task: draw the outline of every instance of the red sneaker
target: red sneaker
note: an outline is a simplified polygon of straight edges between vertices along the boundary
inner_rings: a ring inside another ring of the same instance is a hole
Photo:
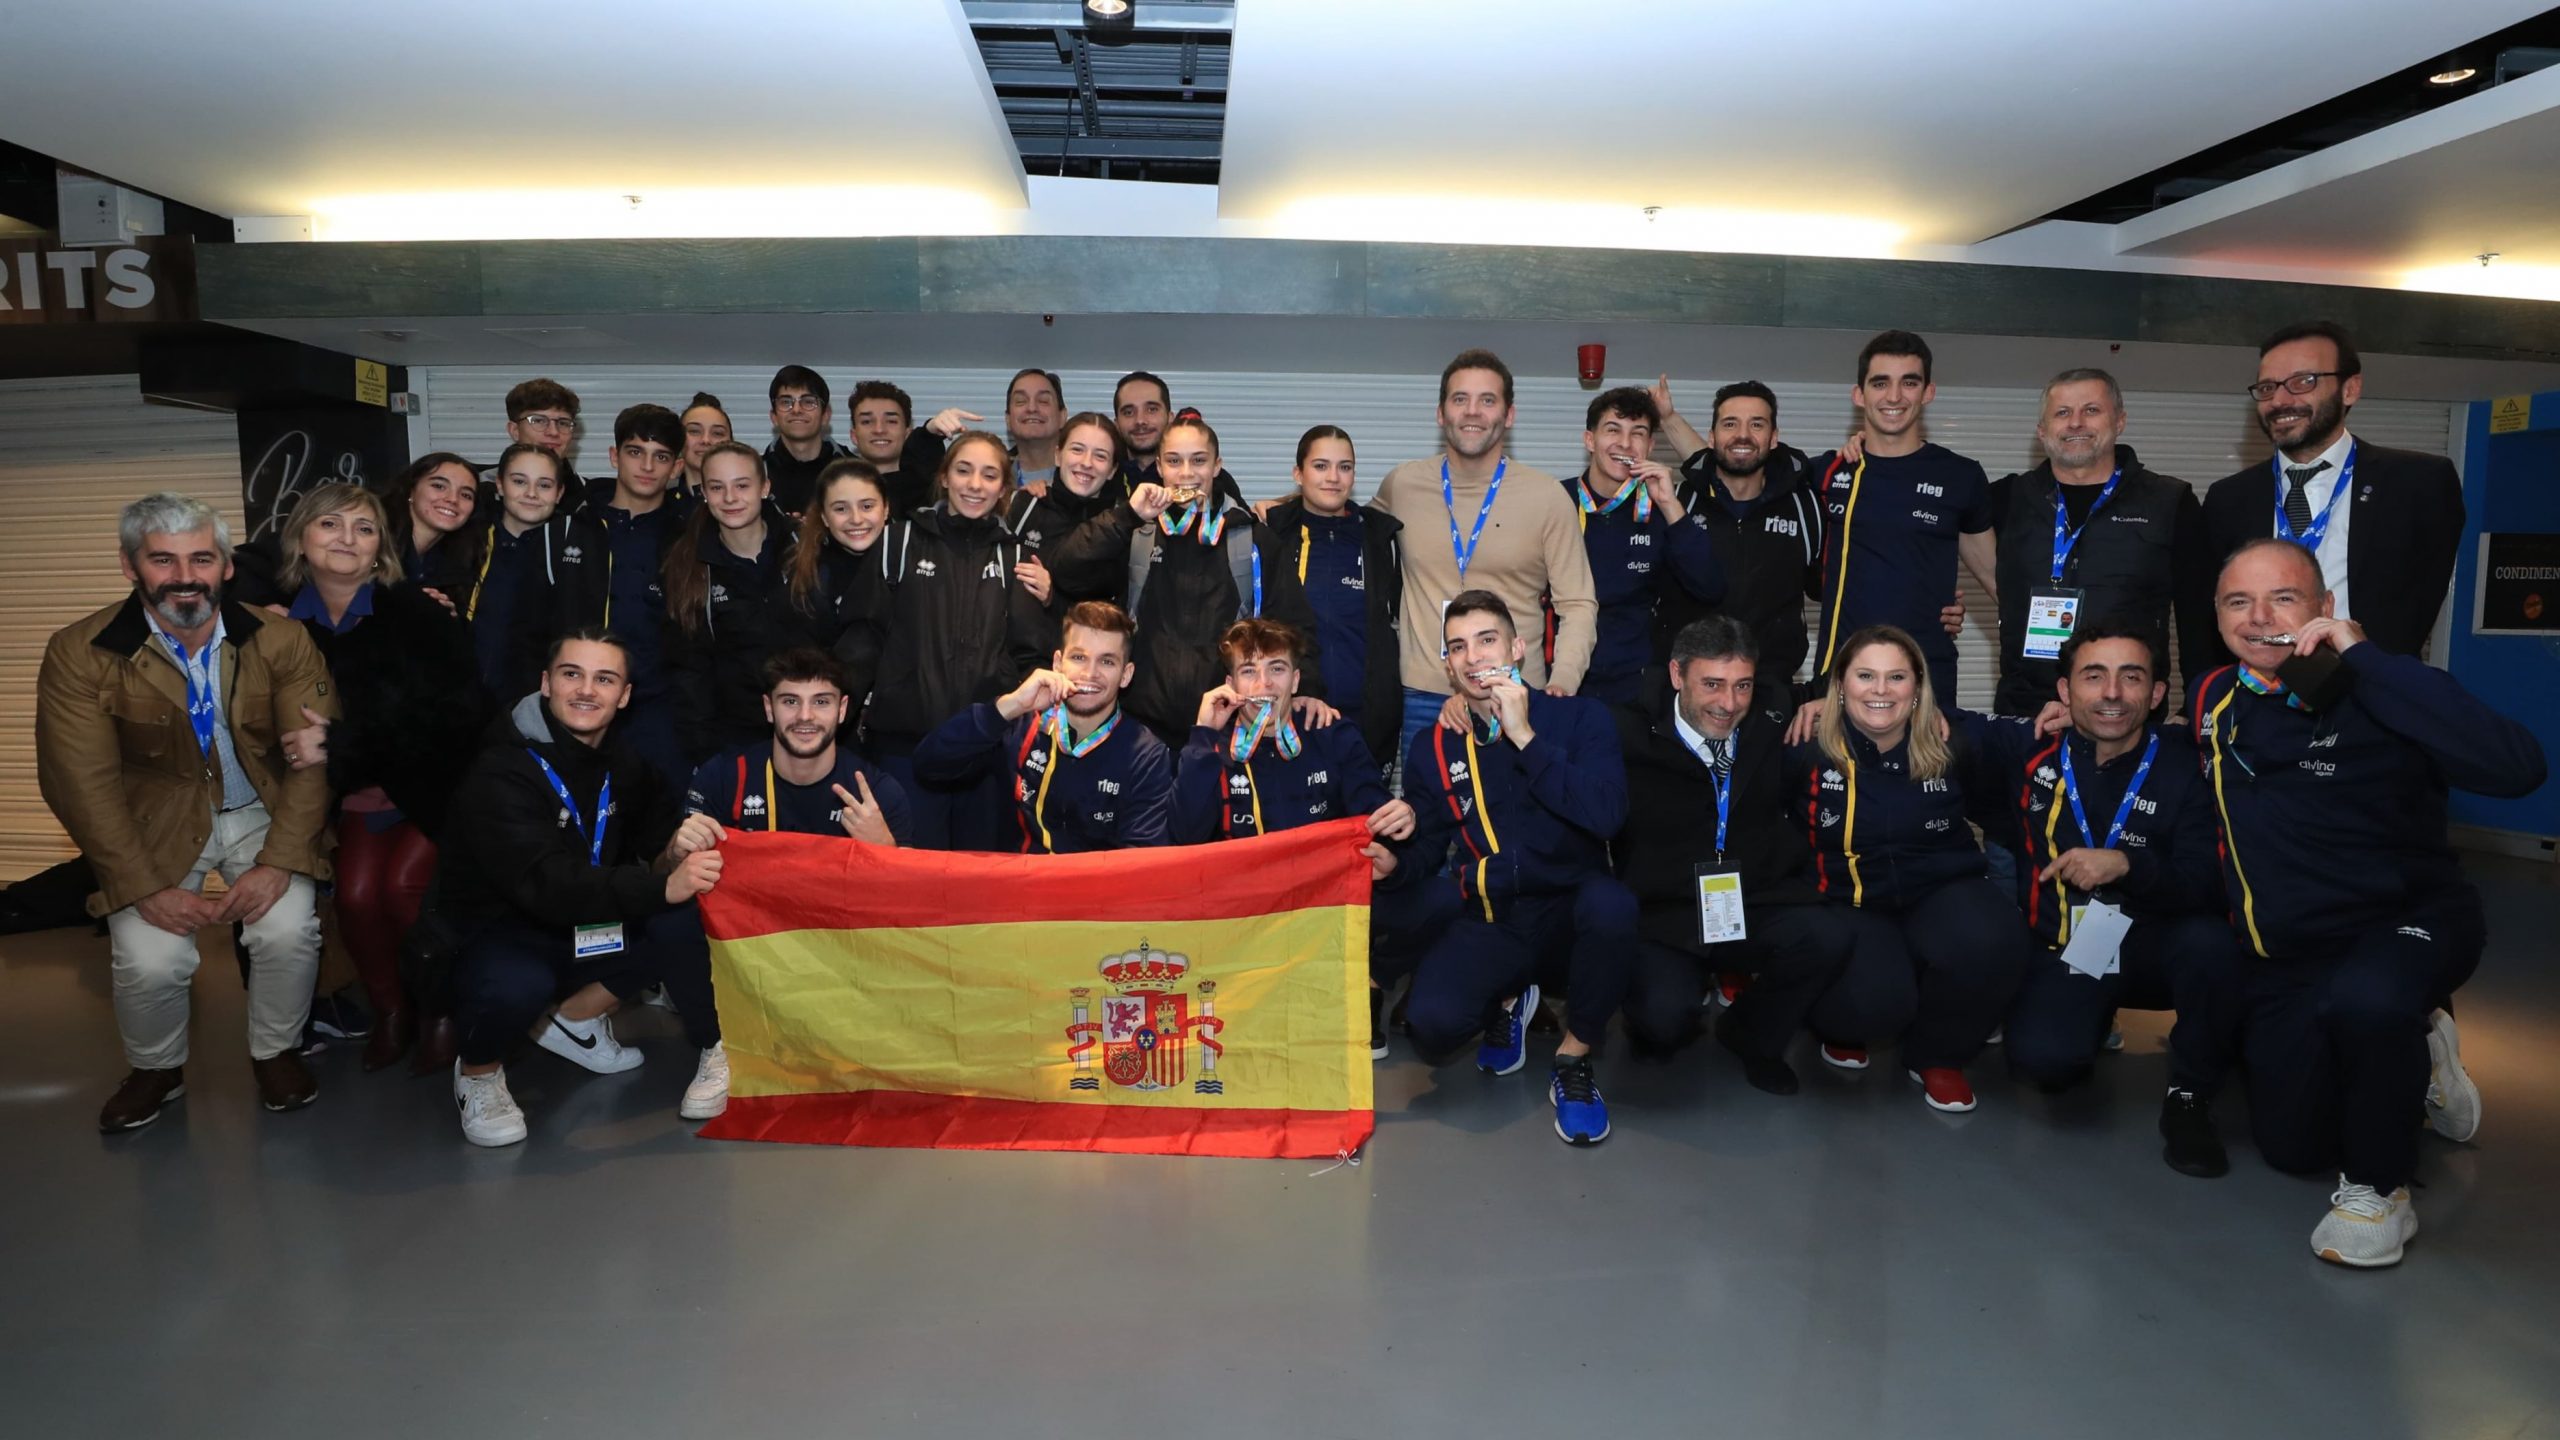
[[[1976,1105],[1975,1096],[1963,1071],[1950,1067],[1932,1067],[1910,1072],[1911,1078],[1923,1086],[1926,1102],[1933,1108],[1943,1112],[1960,1113],[1972,1111]]]
[[[1868,1068],[1870,1063],[1867,1049],[1863,1047],[1850,1047],[1825,1044],[1820,1047],[1820,1055],[1824,1062],[1838,1069],[1853,1071],[1862,1071]]]
[[[1746,972],[1721,972],[1718,977],[1716,989],[1721,1003],[1729,1009],[1749,987],[1751,976]]]

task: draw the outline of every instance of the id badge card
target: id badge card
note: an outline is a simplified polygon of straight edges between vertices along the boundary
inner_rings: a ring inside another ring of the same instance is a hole
[[[2063,963],[2073,970],[2095,979],[2118,973],[2120,966],[2120,947],[2133,921],[2116,906],[2105,901],[2093,901],[2074,908],[2071,936],[2061,955]]]
[[[583,961],[620,953],[625,949],[623,926],[618,922],[573,926],[573,959]]]
[[[1702,943],[1710,945],[1740,941],[1747,938],[1742,880],[1738,871],[1729,868],[1700,865],[1695,869]]]
[[[2063,645],[2073,632],[2082,607],[2083,592],[2077,589],[2048,587],[2032,592],[2027,605],[2023,654],[2027,659],[2058,660]]]

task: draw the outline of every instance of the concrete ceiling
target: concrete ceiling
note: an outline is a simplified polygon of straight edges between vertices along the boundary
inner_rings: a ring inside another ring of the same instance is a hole
[[[2338,270],[2424,278],[2429,288],[2560,299],[2560,67],[2553,67],[2117,226],[2121,253],[2237,264],[2303,264]],[[2497,257],[2485,267],[2477,259],[2485,251]]]
[[[2033,0],[1624,1],[1578,11],[1542,0],[1244,0],[1236,9],[1219,187],[1198,231],[1160,231],[1161,205],[1112,202],[1119,231],[1482,241],[2006,261],[2021,235],[1966,252],[2073,201],[2531,16],[2545,0],[2340,0],[2323,12],[2189,0],[2097,9]],[[252,6],[130,0],[107,11],[65,4],[15,6],[0,25],[0,137],[227,217],[310,216],[320,239],[1041,233],[1057,226],[1029,184],[959,0],[781,0],[729,15],[674,0],[571,0],[544,8],[466,0],[425,8],[272,0]],[[2143,218],[2069,264],[2201,271],[2537,295],[2560,293],[2560,190],[2548,178],[2560,143],[2560,73],[2546,71],[2417,118],[2428,144],[2355,143]],[[2402,278],[2484,250],[2505,252],[2488,277]],[[2449,137],[2442,116],[2501,114]]]
[[[0,47],[0,135],[65,161],[226,216],[315,216],[321,238],[489,238],[551,234],[846,234],[828,191],[881,224],[883,189],[932,229],[1024,203],[1022,168],[955,0],[773,0],[730,14],[686,0],[578,0],[539,6],[476,0],[401,6],[302,0],[210,5],[184,0],[126,0],[108,9],[64,3],[9,6]]]

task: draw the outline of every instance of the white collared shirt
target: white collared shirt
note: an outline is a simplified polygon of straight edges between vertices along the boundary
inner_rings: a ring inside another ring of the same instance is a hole
[[[1712,742],[1700,731],[1690,725],[1676,703],[1671,708],[1676,730],[1685,745],[1712,769],[1716,767]],[[1735,736],[1728,736],[1721,744],[1729,763],[1734,754]]]
[[[2334,598],[2338,618],[2352,618],[2349,607],[2348,538],[2355,497],[2342,497],[2316,552],[2325,583]],[[2328,462],[2328,467],[2307,482],[2304,492],[2315,520],[2336,489],[2354,441],[2352,435],[2343,429],[2333,445],[2308,463]],[[2279,472],[2277,502],[2280,507],[2290,488],[2290,479]],[[2295,462],[2278,452],[2277,465],[2291,467]]]

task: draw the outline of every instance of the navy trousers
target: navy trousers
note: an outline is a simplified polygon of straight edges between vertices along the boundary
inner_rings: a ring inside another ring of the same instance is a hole
[[[588,984],[601,982],[618,1000],[628,1003],[653,984],[663,984],[691,1043],[705,1049],[721,1039],[710,977],[708,947],[696,906],[687,903],[625,927],[625,947],[620,952],[583,961],[574,959],[571,934],[510,920],[485,926],[461,942],[454,975],[460,1058],[468,1066],[503,1062],[553,1005]]]

